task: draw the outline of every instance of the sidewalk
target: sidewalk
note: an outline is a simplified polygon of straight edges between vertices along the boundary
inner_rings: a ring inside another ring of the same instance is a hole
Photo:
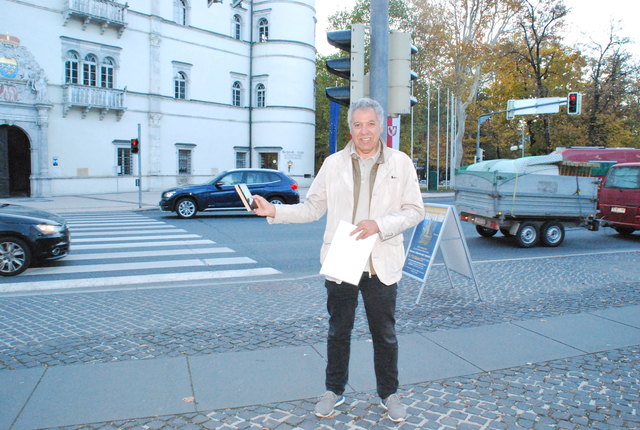
[[[308,399],[309,411],[295,428],[317,428],[319,422],[332,427],[341,416],[319,420],[312,415],[312,403],[324,390],[325,344],[276,348],[195,356],[33,368],[0,372],[0,429],[31,429],[119,421],[135,418],[206,412],[232,408],[254,405],[264,405]],[[640,344],[640,305],[556,317],[398,336],[401,352],[399,366],[402,386],[460,376],[478,374],[582,355]],[[371,342],[359,341],[353,344],[349,390],[346,404],[337,409],[343,412],[359,393],[375,391]],[[415,404],[421,399],[401,387],[407,405]]]
[[[33,197],[22,197],[0,198],[0,203],[7,203],[32,207],[38,209],[56,213],[89,212],[109,212],[147,210],[159,210],[160,191],[145,191],[140,194],[136,192],[120,193],[46,197],[41,198]],[[429,192],[422,192],[423,200],[453,197],[453,192],[441,192],[437,193]],[[302,201],[306,195],[308,188],[300,188],[299,191]]]

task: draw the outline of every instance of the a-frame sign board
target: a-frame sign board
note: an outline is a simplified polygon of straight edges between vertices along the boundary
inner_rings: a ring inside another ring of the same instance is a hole
[[[473,279],[478,297],[482,300],[472,265],[470,255],[462,230],[461,224],[455,208],[450,205],[427,204],[425,208],[425,219],[415,227],[408,249],[402,273],[423,282],[415,303],[418,304],[423,293],[429,272],[439,250],[441,249],[445,267],[451,284],[453,286],[450,269],[462,275]]]

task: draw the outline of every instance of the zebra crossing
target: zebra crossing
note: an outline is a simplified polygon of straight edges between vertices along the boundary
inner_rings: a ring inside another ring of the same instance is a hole
[[[271,267],[260,267],[256,261],[246,256],[235,255],[235,251],[229,247],[219,246],[213,241],[161,221],[136,213],[125,212],[105,214],[65,214],[71,233],[71,253],[63,259],[45,264],[41,267],[33,267],[15,277],[1,279],[0,292],[15,293],[38,290],[48,290],[90,288],[106,288],[129,285],[135,286],[208,280],[220,280],[236,278],[252,278],[276,275],[282,273]]]

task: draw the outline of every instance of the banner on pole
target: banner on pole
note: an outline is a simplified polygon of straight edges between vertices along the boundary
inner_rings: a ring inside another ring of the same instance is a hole
[[[400,138],[400,117],[392,117],[388,116],[387,119],[387,128],[386,132],[387,136],[387,146],[394,149],[399,150]]]
[[[329,135],[329,154],[337,153],[337,145],[338,125],[341,105],[332,101],[330,103]]]

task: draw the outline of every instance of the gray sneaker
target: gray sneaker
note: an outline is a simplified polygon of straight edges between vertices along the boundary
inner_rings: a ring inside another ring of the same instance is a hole
[[[387,410],[387,414],[390,420],[394,422],[402,422],[406,420],[407,414],[405,406],[401,403],[400,398],[398,394],[394,393],[386,398],[381,400],[381,406]]]
[[[334,408],[341,405],[345,402],[345,398],[341,395],[337,395],[331,391],[327,391],[322,395],[320,399],[317,403],[315,407],[315,415],[318,417],[325,418],[331,416],[334,412]]]

